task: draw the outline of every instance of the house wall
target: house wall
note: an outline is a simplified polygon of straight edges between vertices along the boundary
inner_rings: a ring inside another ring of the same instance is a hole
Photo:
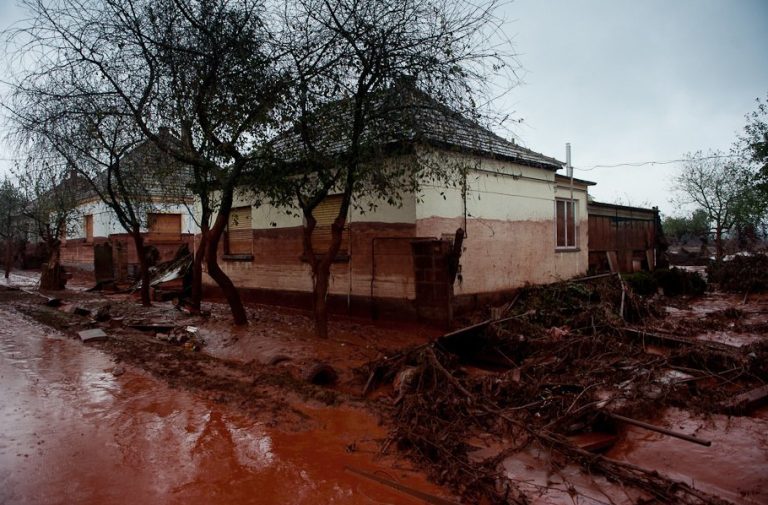
[[[414,266],[411,243],[414,238],[453,239],[458,227],[466,230],[459,273],[453,287],[456,298],[471,298],[477,303],[484,297],[511,290],[529,283],[546,283],[585,274],[588,262],[587,237],[586,185],[577,183],[573,195],[577,211],[578,247],[572,250],[556,250],[555,198],[571,198],[570,186],[557,181],[552,170],[523,166],[501,161],[483,160],[451,154],[451,162],[469,171],[465,204],[461,185],[428,182],[418,196],[410,195],[397,207],[378,201],[375,210],[362,212],[370,202],[359,202],[350,212],[347,234],[350,257],[333,264],[329,294],[348,309],[374,310],[370,304],[396,305],[412,311],[415,297]],[[302,261],[302,218],[294,212],[263,205],[252,209],[253,239],[252,257],[228,256],[220,249],[220,265],[247,299],[308,306],[312,286],[309,265]],[[235,195],[234,208],[252,204],[256,198],[245,193]],[[207,277],[206,284],[213,288],[213,280]]]
[[[372,292],[375,297],[405,300],[414,298],[413,270],[410,241],[415,235],[415,197],[411,194],[399,205],[391,205],[384,202],[360,201],[351,209],[345,234],[349,254],[332,265],[329,293],[351,305],[353,296],[358,306],[361,298],[369,299]],[[304,295],[313,289],[309,264],[301,260],[303,253],[303,219],[294,212],[268,205],[252,206],[253,240],[252,255],[225,255],[224,238],[219,252],[220,266],[239,288],[245,297],[259,301],[278,301],[292,305],[307,305],[310,299]],[[235,194],[233,208],[254,204],[254,197],[246,193]],[[214,286],[213,280],[206,276],[205,282],[209,286]],[[371,210],[370,203],[375,203],[375,208]]]
[[[125,269],[126,265],[138,265],[138,259],[132,239],[124,229],[111,209],[103,202],[99,200],[94,200],[83,203],[78,207],[79,221],[68,234],[62,245],[61,254],[62,265],[87,270],[94,270],[94,244],[109,242],[113,245],[113,252],[117,267]],[[150,245],[156,246],[160,254],[160,261],[171,259],[181,243],[187,243],[191,245],[193,236],[199,232],[192,215],[184,204],[160,204],[154,209],[148,209],[152,212],[174,214],[181,214],[181,240],[156,243],[148,241]],[[86,242],[85,215],[93,215],[93,242]],[[147,228],[143,227],[142,232],[147,233]]]
[[[622,272],[632,272],[639,268],[650,270],[655,268],[657,242],[656,237],[657,210],[646,209],[599,203],[589,205],[589,267],[596,272],[605,272],[611,269],[606,253],[615,254],[617,268]]]
[[[437,184],[426,187],[417,212],[417,235],[452,236],[460,226],[466,230],[461,259],[461,268],[454,287],[454,295],[461,296],[508,290],[530,283],[547,283],[586,273],[588,256],[587,239],[586,187],[579,184],[574,192],[578,231],[577,250],[557,250],[555,246],[555,198],[570,198],[570,187],[555,181],[555,174],[551,171],[494,160],[483,160],[467,176],[466,209],[461,189]]]

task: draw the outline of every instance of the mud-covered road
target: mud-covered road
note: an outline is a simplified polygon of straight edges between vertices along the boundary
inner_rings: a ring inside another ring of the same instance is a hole
[[[281,431],[186,391],[171,388],[145,372],[128,365],[116,365],[108,355],[31,320],[7,306],[0,307],[0,504],[204,503],[208,504],[241,503],[419,503],[400,493],[347,471],[348,467],[377,471],[371,459],[377,448],[374,439],[384,432],[368,414],[351,408],[332,409],[304,406],[311,429]]]

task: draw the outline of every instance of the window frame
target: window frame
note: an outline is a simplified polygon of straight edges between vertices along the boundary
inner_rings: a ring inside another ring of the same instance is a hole
[[[579,235],[578,208],[579,200],[568,198],[555,198],[555,238],[555,247],[556,251],[576,251],[580,250]],[[562,235],[564,239],[564,244],[560,245],[561,233],[560,208],[561,204],[564,212]],[[569,230],[572,232],[570,235]]]

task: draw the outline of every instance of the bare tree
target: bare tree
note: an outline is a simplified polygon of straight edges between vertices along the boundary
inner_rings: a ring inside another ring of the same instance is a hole
[[[715,242],[717,259],[722,259],[724,252],[724,236],[749,209],[755,188],[752,170],[737,160],[731,160],[722,153],[717,151],[705,155],[700,151],[685,156],[686,160],[681,173],[675,179],[675,189],[682,194],[684,203],[694,204],[705,212],[709,221]]]
[[[28,158],[17,174],[21,191],[24,196],[24,207],[22,212],[33,228],[34,236],[46,246],[46,262],[42,270],[40,280],[40,289],[55,290],[63,289],[66,283],[63,270],[60,263],[62,238],[71,233],[80,217],[77,208],[78,203],[88,186],[75,172],[65,165],[56,164],[49,158],[50,150],[41,146],[30,150]]]
[[[264,7],[260,1],[196,0],[62,0],[54,4],[41,0],[25,0],[21,3],[29,9],[31,22],[12,33],[21,54],[38,56],[14,84],[17,101],[13,107],[15,113],[26,112],[28,101],[57,103],[66,110],[70,101],[90,101],[96,108],[81,120],[100,131],[93,140],[99,140],[103,160],[112,157],[103,167],[119,167],[127,148],[146,138],[191,169],[193,178],[191,188],[199,198],[201,238],[194,261],[193,304],[199,309],[203,256],[207,264],[208,274],[218,283],[229,303],[236,325],[248,322],[238,291],[217,263],[218,244],[225,230],[235,188],[243,174],[256,168],[263,139],[273,130],[271,112],[284,87],[263,21]],[[163,126],[179,132],[180,142],[168,141],[159,134]],[[112,129],[119,124],[124,130]]]
[[[425,179],[458,176],[462,172],[444,163],[429,163],[435,159],[422,155],[412,146],[439,132],[423,132],[419,128],[424,122],[457,124],[457,116],[479,117],[475,99],[481,94],[483,79],[503,67],[508,57],[493,47],[498,27],[494,14],[495,2],[471,4],[450,0],[340,0],[298,0],[285,3],[283,46],[292,75],[293,88],[286,109],[294,129],[275,143],[276,155],[284,157],[294,177],[288,179],[287,198],[300,207],[304,220],[304,258],[311,266],[316,334],[327,337],[327,297],[331,267],[339,251],[349,210],[360,195],[397,205],[405,194],[414,194]],[[313,212],[332,193],[340,199],[329,243],[316,244],[312,234],[318,224]]]
[[[21,216],[24,202],[20,189],[6,177],[0,185],[0,237],[3,241],[5,254],[4,255],[5,272],[4,276],[8,280],[13,264],[14,251],[16,248],[16,244],[21,236],[19,225],[19,220]]]

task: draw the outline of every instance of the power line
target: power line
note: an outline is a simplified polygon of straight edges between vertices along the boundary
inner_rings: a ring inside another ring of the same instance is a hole
[[[714,159],[734,158],[740,156],[733,154],[731,155],[715,155],[691,158],[687,158],[659,161],[627,162],[623,163],[599,165],[595,165],[588,168],[584,168],[572,167],[576,170],[583,171],[589,171],[600,168],[636,167],[651,165],[663,165],[691,161],[700,161]]]

